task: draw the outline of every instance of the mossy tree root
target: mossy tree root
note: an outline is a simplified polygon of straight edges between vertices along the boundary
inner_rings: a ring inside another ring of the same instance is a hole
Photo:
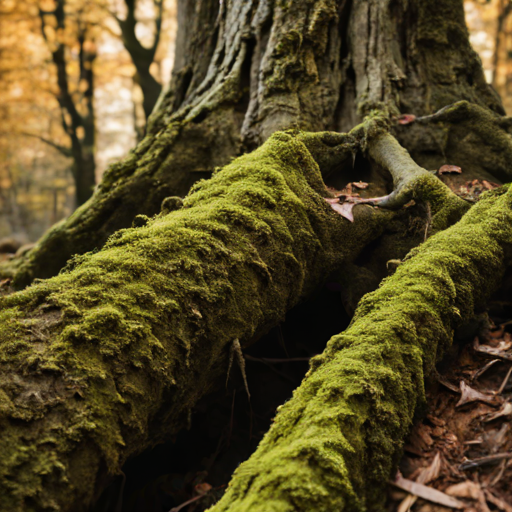
[[[505,187],[494,193],[490,193],[468,212],[458,224],[433,236],[413,251],[393,275],[385,280],[378,289],[363,298],[347,331],[332,338],[323,354],[313,359],[310,371],[289,402],[280,407],[272,427],[251,458],[237,469],[224,497],[209,512],[285,512],[314,510],[318,512],[383,510],[384,486],[396,468],[405,438],[412,424],[414,415],[425,402],[424,380],[451,342],[454,328],[472,316],[498,286],[509,259],[512,240],[512,192]]]
[[[287,311],[320,285],[332,270],[356,256],[361,249],[380,234],[393,214],[359,206],[355,222],[351,223],[336,214],[322,198],[325,189],[317,163],[299,136],[279,132],[253,153],[237,159],[209,179],[196,185],[179,210],[152,218],[137,216],[137,227],[116,232],[101,251],[76,257],[62,274],[0,299],[0,510],[4,512],[83,511],[105,485],[107,476],[118,473],[127,457],[153,445],[183,427],[197,399],[225,380],[230,346],[236,338],[244,346],[281,320]],[[336,145],[324,149],[336,157]],[[321,148],[307,139],[312,148]],[[345,159],[344,150],[337,157]]]
[[[392,193],[385,197],[377,199],[376,203],[381,207],[395,209],[402,207],[411,200],[421,201],[428,204],[431,210],[432,218],[432,224],[431,229],[433,233],[444,230],[459,220],[465,212],[469,210],[470,205],[454,193],[432,173],[421,167],[413,160],[407,150],[401,146],[394,136],[387,132],[381,132],[367,142],[369,156],[379,165],[390,172],[393,179],[394,189]]]

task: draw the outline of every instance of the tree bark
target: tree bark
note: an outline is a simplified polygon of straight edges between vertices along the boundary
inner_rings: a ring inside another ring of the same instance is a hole
[[[382,106],[395,115],[401,112],[427,115],[462,99],[500,114],[504,113],[499,98],[485,82],[479,59],[469,45],[461,0],[449,0],[440,6],[435,1],[319,0],[315,1],[237,0],[230,2],[181,0],[175,66],[172,82],[149,122],[147,135],[127,159],[110,167],[93,198],[69,219],[50,230],[26,257],[5,267],[3,273],[13,275],[15,287],[23,287],[34,279],[54,276],[70,257],[101,247],[115,230],[130,226],[136,214],[154,215],[159,212],[162,200],[169,195],[184,196],[195,181],[209,176],[215,167],[224,165],[234,156],[257,147],[275,131],[294,127],[312,131],[332,130],[347,131],[358,123],[371,108]],[[422,167],[434,169],[445,163],[461,160],[467,175],[499,179],[508,174],[507,158],[503,154],[503,144],[498,152],[491,141],[503,131],[490,125],[487,134],[474,135],[457,129],[457,125],[431,123],[428,127],[410,126],[397,130],[398,139]],[[481,153],[475,149],[475,141],[490,148]]]

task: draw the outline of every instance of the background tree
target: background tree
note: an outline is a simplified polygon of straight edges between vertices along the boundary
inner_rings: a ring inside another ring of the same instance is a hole
[[[150,116],[162,90],[162,85],[157,81],[150,71],[151,66],[154,61],[156,53],[160,40],[164,7],[164,0],[153,0],[154,14],[154,28],[153,41],[149,47],[145,47],[137,35],[136,29],[137,21],[136,16],[137,4],[137,0],[125,0],[126,14],[124,19],[115,16],[121,30],[123,44],[128,52],[135,66],[137,73],[135,77],[135,81],[141,88],[143,96],[143,107],[146,119]]]
[[[62,110],[57,100],[59,95],[57,73],[50,49],[56,50],[56,21],[54,16],[46,16],[46,33],[49,39],[46,43],[43,38],[39,8],[51,10],[57,5],[52,2],[12,2],[5,0],[2,4],[2,31],[0,45],[3,49],[0,67],[3,71],[0,102],[3,114],[3,122],[0,132],[0,144],[3,148],[2,171],[2,215],[0,219],[0,237],[17,238],[17,244],[37,240],[50,225],[70,214],[76,206],[74,181],[71,174],[72,164],[70,138],[62,126]],[[117,25],[105,13],[105,5],[101,2],[87,3],[85,12],[83,3],[69,0],[66,5],[67,15],[66,32],[59,32],[59,41],[66,47],[65,56],[69,92],[81,116],[87,114],[84,96],[87,80],[80,79],[88,65],[80,67],[80,58],[86,57],[86,52],[80,52],[80,32],[85,30],[95,42],[98,55],[94,60],[95,86],[95,116],[98,121],[95,147],[96,175],[100,178],[108,162],[116,160],[135,143],[136,134],[132,127],[133,113],[137,111],[136,129],[141,130],[145,124],[138,87],[133,88],[132,77],[135,71],[128,54],[117,41],[120,36]],[[169,52],[174,39],[172,0],[166,7],[166,16],[163,22],[166,32],[153,63],[152,72],[160,77],[168,73],[171,58]],[[146,19],[148,9],[141,9],[137,30],[144,35],[142,42],[152,38],[152,19]],[[78,140],[85,133],[82,127],[78,127]],[[66,113],[66,122],[71,123],[71,117]]]
[[[91,27],[85,16],[84,7],[75,12],[76,34],[76,49],[78,53],[78,89],[73,93],[70,88],[67,64],[66,52],[70,51],[68,35],[66,31],[66,22],[69,15],[66,11],[66,0],[56,0],[55,8],[50,10],[40,9],[41,28],[43,36],[50,47],[53,62],[57,70],[57,78],[58,90],[57,99],[61,109],[61,120],[63,128],[70,140],[70,148],[57,147],[66,156],[71,156],[73,160],[72,174],[75,182],[76,200],[78,206],[84,203],[92,194],[96,182],[94,153],[95,149],[94,79],[93,63],[96,57],[96,47],[91,32]]]

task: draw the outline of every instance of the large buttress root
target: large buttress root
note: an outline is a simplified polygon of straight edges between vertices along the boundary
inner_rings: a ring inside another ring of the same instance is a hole
[[[363,298],[347,331],[332,338],[323,354],[314,359],[307,376],[290,401],[280,407],[273,425],[252,457],[237,469],[225,495],[210,512],[284,512],[316,510],[320,512],[382,510],[385,482],[392,476],[415,413],[425,403],[424,380],[451,342],[454,327],[471,317],[497,287],[509,259],[512,240],[512,191],[505,187],[481,200],[454,226],[433,236],[409,255],[392,277],[386,279],[378,289]]]
[[[393,214],[360,206],[353,224],[334,213],[321,196],[325,190],[318,165],[300,137],[279,132],[253,153],[240,158],[194,188],[179,210],[151,219],[137,217],[139,227],[119,231],[101,251],[77,257],[61,275],[0,299],[0,505],[1,512],[82,511],[106,483],[105,476],[117,474],[127,457],[159,442],[185,425],[190,410],[202,395],[225,381],[230,347],[236,338],[244,347],[282,319],[286,312],[320,285],[332,270],[357,256],[357,252],[379,235]]]

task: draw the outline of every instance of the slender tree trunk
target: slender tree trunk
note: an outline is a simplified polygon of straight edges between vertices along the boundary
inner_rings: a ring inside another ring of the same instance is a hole
[[[150,72],[150,67],[153,62],[160,39],[162,23],[163,7],[163,0],[154,0],[153,3],[156,12],[153,44],[148,48],[143,45],[137,37],[135,29],[137,22],[135,15],[136,7],[136,0],[125,0],[125,5],[127,10],[127,14],[124,20],[119,19],[117,20],[121,29],[123,43],[130,56],[137,71],[135,81],[141,88],[143,96],[143,108],[147,120],[150,116],[157,102],[163,87],[154,77]]]
[[[78,14],[78,34],[77,41],[79,49],[78,61],[79,67],[79,81],[83,81],[87,85],[83,95],[83,102],[84,113],[80,112],[80,107],[76,102],[73,92],[70,88],[70,80],[67,67],[67,63],[69,49],[63,40],[49,40],[46,33],[49,17],[54,19],[51,21],[57,25],[58,31],[65,33],[67,23],[66,0],[58,0],[53,10],[48,11],[39,9],[42,34],[51,49],[52,60],[56,68],[58,92],[56,97],[61,109],[61,121],[64,132],[68,135],[70,142],[70,148],[65,148],[51,142],[42,137],[40,139],[58,149],[66,156],[73,158],[72,172],[75,185],[76,207],[84,204],[92,195],[96,181],[95,176],[95,161],[94,157],[95,145],[94,81],[93,63],[96,57],[96,52],[94,42],[87,39],[88,26],[87,22],[83,23]]]

